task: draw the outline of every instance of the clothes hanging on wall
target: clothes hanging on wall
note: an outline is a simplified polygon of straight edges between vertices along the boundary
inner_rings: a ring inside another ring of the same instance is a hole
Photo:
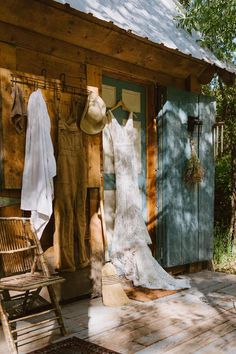
[[[66,100],[63,102],[63,96],[60,103],[60,110],[58,128],[58,152],[57,167],[58,171],[55,186],[55,205],[54,209],[55,223],[54,243],[55,257],[55,267],[60,270],[67,271],[74,271],[78,268],[83,268],[89,264],[85,243],[86,221],[86,205],[87,183],[87,172],[85,150],[83,143],[83,133],[78,130],[76,123],[71,115],[74,112]]]
[[[13,104],[12,103],[11,114],[11,120],[16,129],[17,133],[21,134],[24,132],[25,126],[25,119],[27,114],[26,113],[24,101],[23,93],[20,87],[20,86],[16,84],[12,86],[12,93],[11,93]]]
[[[139,204],[139,196],[137,164],[135,163],[134,146],[134,138],[133,117],[131,112],[129,118],[125,126],[121,126],[115,118],[111,111],[109,111],[110,119],[108,126],[113,145],[114,155],[114,166],[116,178],[116,208],[114,230],[110,248],[112,262],[116,267],[119,274],[132,281],[135,286],[141,286],[154,289],[177,289],[190,287],[188,279],[175,279],[162,268],[152,255],[148,244],[152,243],[146,227]]]
[[[52,214],[52,203],[54,191],[53,188],[53,178],[56,174],[56,163],[50,134],[51,124],[46,104],[40,88],[38,90],[32,93],[29,98],[27,110],[28,119],[26,135],[25,156],[21,196],[21,209],[31,211],[31,219],[39,238],[41,238],[43,231],[47,224]]]

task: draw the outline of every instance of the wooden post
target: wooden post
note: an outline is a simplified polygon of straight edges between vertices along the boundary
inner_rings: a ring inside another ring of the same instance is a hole
[[[104,252],[102,235],[99,229],[95,236],[92,231],[93,227],[93,221],[97,218],[99,194],[99,188],[101,184],[102,162],[102,133],[94,135],[87,135],[87,156],[88,170],[89,206],[90,231],[89,229],[91,260],[91,271],[90,276],[93,282],[92,296],[101,296],[101,270],[103,263],[103,256]],[[87,89],[98,94],[101,92],[102,79],[101,68],[87,64]]]
[[[156,121],[155,116],[154,97],[155,91],[153,85],[150,85],[147,89],[147,100],[148,98],[147,105],[147,148],[147,179],[146,183],[147,199],[147,217],[148,223],[147,227],[152,241],[152,251],[155,257],[156,245],[156,236],[157,214],[157,195],[156,191],[157,157],[157,140]]]
[[[87,142],[87,151],[88,173],[88,188],[100,187],[101,161],[101,145],[102,139],[101,134],[92,135],[88,135],[86,140]],[[102,80],[101,69],[93,65],[87,64],[87,84],[88,90],[92,91],[100,95],[101,89]]]

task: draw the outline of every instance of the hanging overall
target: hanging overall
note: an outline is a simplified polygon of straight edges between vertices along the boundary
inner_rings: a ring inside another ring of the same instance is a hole
[[[69,111],[76,105],[72,105],[68,95],[62,93],[60,101],[58,131],[58,142],[57,177],[55,185],[55,205],[54,209],[55,221],[54,246],[55,256],[55,265],[57,269],[65,271],[74,271],[78,268],[82,268],[88,265],[89,262],[85,245],[86,215],[87,172],[82,132],[78,130],[75,119],[73,121],[74,112]]]

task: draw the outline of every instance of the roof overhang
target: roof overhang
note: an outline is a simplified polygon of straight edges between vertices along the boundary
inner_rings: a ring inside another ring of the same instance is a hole
[[[20,2],[16,0],[9,0],[1,3],[0,20],[44,35],[50,37],[64,41],[74,45],[130,63],[157,72],[163,73],[178,78],[185,79],[191,76],[196,77],[201,84],[209,83],[215,73],[219,74],[226,84],[233,84],[236,74],[186,54],[179,51],[168,48],[162,44],[158,44],[140,36],[117,26],[112,22],[108,22],[97,18],[92,15],[73,9],[67,4],[63,5],[52,0],[21,0]]]

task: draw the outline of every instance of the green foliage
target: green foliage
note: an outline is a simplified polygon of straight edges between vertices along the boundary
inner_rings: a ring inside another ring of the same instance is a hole
[[[215,224],[217,227],[215,233],[214,258],[218,263],[224,258],[229,260],[230,256],[232,243],[236,244],[236,229],[235,225],[236,215],[236,85],[228,87],[216,76],[209,86],[204,87],[203,92],[208,95],[216,97],[217,107],[217,112],[216,121],[220,122],[224,122],[224,155],[217,159],[216,166],[215,201]],[[236,64],[236,0],[179,0],[182,5],[180,8],[180,15],[177,17],[178,25],[188,31],[189,33],[198,32],[200,37],[200,45],[208,48],[220,59]]]
[[[236,126],[235,122],[236,118],[236,86],[228,87],[222,84],[217,86],[215,90],[215,94],[217,101],[217,121],[224,121],[225,123],[224,141],[225,143],[224,149],[226,153],[229,153],[236,141]]]
[[[220,267],[224,267],[224,265],[229,263],[229,261],[231,261],[233,257],[232,255],[231,238],[229,231],[230,230],[225,230],[220,227],[221,226],[216,226],[214,232],[214,241],[213,260],[214,264],[220,266]]]
[[[218,78],[214,78],[213,82],[209,85],[203,86],[203,94],[216,97],[217,106],[216,104],[217,111],[216,114],[216,122],[225,122],[224,129],[224,154],[230,154],[232,149],[233,145],[235,145],[236,139],[236,85],[230,87],[223,84]]]
[[[231,160],[230,155],[226,155],[216,161],[215,178],[215,223],[220,226],[222,230],[226,230],[230,224],[231,212],[231,187],[232,189],[231,182]]]
[[[182,0],[181,2],[185,9],[180,16],[177,17],[178,25],[186,29],[190,33],[194,31],[201,33],[201,37],[200,41],[202,46],[207,47],[220,59],[236,60],[236,43],[235,39],[236,35],[236,0]]]

